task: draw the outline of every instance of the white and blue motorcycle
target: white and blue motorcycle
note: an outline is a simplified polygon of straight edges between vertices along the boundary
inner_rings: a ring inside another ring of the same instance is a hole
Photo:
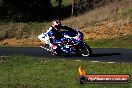
[[[50,37],[47,35],[49,34],[43,33],[43,39],[42,39],[45,44],[46,45],[40,47],[42,48],[49,52],[53,55],[79,55],[87,57],[85,56],[91,56],[92,54],[92,49],[83,41],[83,37],[84,37],[82,32],[74,30],[63,30],[58,34],[62,34],[60,36],[60,41],[62,42],[58,42],[56,43],[57,45],[56,53],[52,52],[52,49],[49,44],[50,44]]]

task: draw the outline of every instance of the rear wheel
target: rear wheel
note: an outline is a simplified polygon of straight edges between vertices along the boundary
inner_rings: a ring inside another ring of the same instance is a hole
[[[81,44],[81,46],[79,50],[81,55],[85,57],[87,56],[91,56],[92,54],[92,50],[86,43],[82,43],[84,44]]]

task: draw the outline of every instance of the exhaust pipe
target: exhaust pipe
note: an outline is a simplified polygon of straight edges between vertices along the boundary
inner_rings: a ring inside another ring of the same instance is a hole
[[[45,48],[47,47],[40,46],[40,48],[45,49],[47,51],[51,52],[51,49]]]

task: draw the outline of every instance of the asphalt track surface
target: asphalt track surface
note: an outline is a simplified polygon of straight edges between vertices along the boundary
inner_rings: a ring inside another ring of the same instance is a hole
[[[48,53],[48,52],[41,48],[37,47],[1,47],[0,50],[0,56],[6,56],[19,55],[26,56],[37,57],[51,59],[66,59],[70,60],[68,59],[77,60],[85,60],[94,61],[109,62],[132,62],[132,49],[116,48],[92,48],[93,52],[93,55],[91,57],[71,56],[53,56]]]

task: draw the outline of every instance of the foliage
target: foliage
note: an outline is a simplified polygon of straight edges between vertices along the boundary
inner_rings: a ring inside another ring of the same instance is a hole
[[[86,11],[93,9],[97,7],[103,6],[109,4],[110,2],[121,1],[123,0],[0,0],[0,19],[3,20],[7,19],[13,21],[25,21],[23,22],[32,21],[38,21],[43,22],[44,20],[48,20],[48,21],[56,17],[60,17],[62,19],[63,17],[63,19],[67,17],[71,16],[71,13],[74,13],[74,15],[79,15],[77,14],[84,13]],[[74,4],[71,3],[75,2],[74,3]],[[72,4],[72,8],[71,6]],[[74,12],[73,10],[74,8]]]
[[[46,16],[49,11],[50,13],[51,5],[50,0],[3,0],[3,2],[0,8],[0,10],[1,14],[0,12],[1,17],[6,18],[10,18],[20,20],[18,19],[25,20],[29,19],[29,18],[33,20],[34,19],[40,19],[42,15]]]

